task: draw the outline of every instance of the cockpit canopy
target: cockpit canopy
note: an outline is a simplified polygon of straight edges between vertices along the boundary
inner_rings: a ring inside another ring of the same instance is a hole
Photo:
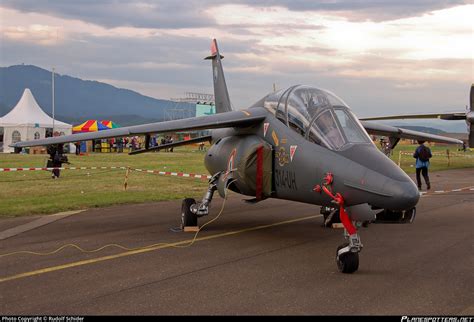
[[[339,150],[351,143],[370,143],[372,142],[365,130],[350,110],[350,108],[339,98],[328,91],[303,85],[297,85],[284,90],[280,90],[270,94],[253,106],[263,106],[271,112],[282,122],[308,140],[326,147],[333,150]]]

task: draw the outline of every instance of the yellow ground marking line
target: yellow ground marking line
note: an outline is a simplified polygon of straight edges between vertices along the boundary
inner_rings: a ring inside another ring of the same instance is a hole
[[[192,242],[192,239],[171,243],[148,248],[140,249],[102,257],[86,260],[55,266],[45,268],[37,270],[0,278],[0,283],[27,277],[45,274],[51,272],[95,263],[109,260],[133,255],[152,251],[186,244]],[[222,233],[198,238],[194,241],[202,241],[229,236],[262,229],[273,227],[321,217],[323,215],[313,215],[311,216],[303,217],[284,221],[271,224],[258,226],[230,232]]]

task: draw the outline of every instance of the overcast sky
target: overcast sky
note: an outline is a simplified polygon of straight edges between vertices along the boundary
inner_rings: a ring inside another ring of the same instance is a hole
[[[237,108],[247,107],[272,90],[274,82],[279,90],[294,84],[307,84],[331,90],[349,104],[358,116],[437,111],[462,110],[468,102],[469,87],[473,81],[474,27],[474,6],[467,1],[449,1],[435,0],[303,1],[299,0],[233,1],[202,0],[192,1],[106,0],[61,1],[51,0],[1,0],[0,5],[0,65],[5,66],[24,63],[50,69],[54,65],[59,73],[87,79],[102,81],[158,98],[180,97],[186,91],[213,93],[210,62],[202,59],[209,54],[211,38],[217,38],[221,52],[225,57],[223,63],[232,103]]]

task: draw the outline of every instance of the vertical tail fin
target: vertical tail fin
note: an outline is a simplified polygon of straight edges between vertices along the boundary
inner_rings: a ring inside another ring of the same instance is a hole
[[[214,92],[216,109],[216,113],[222,113],[232,111],[232,109],[223,71],[221,60],[224,58],[219,52],[216,39],[213,39],[211,45],[211,55],[204,59],[211,59],[212,61],[213,78],[214,86]]]

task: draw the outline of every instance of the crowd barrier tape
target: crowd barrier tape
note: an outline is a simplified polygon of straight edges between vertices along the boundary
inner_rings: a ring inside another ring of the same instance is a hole
[[[425,196],[429,196],[434,195],[455,192],[474,191],[474,186],[470,186],[468,187],[460,188],[456,189],[446,190],[436,190],[432,192],[420,192],[421,197]]]
[[[458,157],[465,157],[470,158],[474,157],[474,154],[462,154],[454,153],[450,153],[449,152],[449,156]],[[448,154],[446,153],[440,153],[436,152],[431,154],[434,156],[441,156],[446,157]],[[403,155],[408,155],[412,156],[413,154],[413,152],[410,152],[400,151],[400,154]]]
[[[433,158],[435,156],[445,157],[447,162],[448,167],[449,167],[451,162],[451,158],[462,157],[469,158],[473,158],[474,156],[474,155],[468,154],[462,154],[450,152],[449,150],[445,150],[447,151],[444,153],[436,152],[432,153]],[[402,156],[403,155],[413,156],[413,152],[401,151],[399,151],[398,159],[398,163],[397,163],[399,167],[401,166]]]
[[[107,169],[122,169],[124,170],[128,168],[126,167],[43,167],[39,168],[0,168],[0,172],[5,172],[26,171],[50,171],[55,169],[64,170],[86,170]]]
[[[130,171],[143,172],[155,174],[171,176],[184,177],[196,178],[201,179],[209,179],[213,176],[209,175],[195,174],[191,173],[173,172],[169,172],[153,170],[135,169],[130,169]]]
[[[51,171],[55,169],[64,170],[96,170],[115,169],[133,171],[140,172],[149,173],[167,176],[187,177],[191,178],[204,179],[209,179],[213,176],[208,175],[178,172],[174,172],[153,170],[139,169],[135,169],[128,167],[38,167],[36,168],[32,167],[28,168],[24,167],[25,168],[0,168],[0,172],[5,172],[28,171]]]

